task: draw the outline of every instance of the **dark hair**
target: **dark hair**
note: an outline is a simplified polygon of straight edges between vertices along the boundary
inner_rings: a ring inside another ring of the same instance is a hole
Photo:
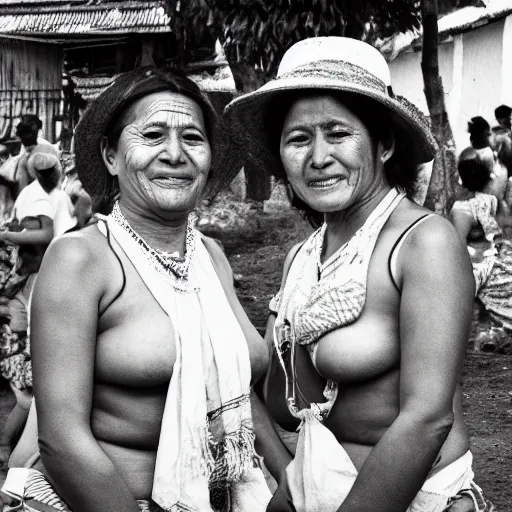
[[[472,146],[478,149],[489,145],[490,125],[483,117],[479,116],[474,116],[468,123],[468,131],[470,134],[470,139]]]
[[[473,192],[481,192],[491,179],[492,170],[482,160],[477,150],[471,147],[469,147],[462,151],[459,157],[458,170],[463,186],[467,189]]]
[[[35,126],[35,125],[27,123],[23,121],[21,121],[16,127],[16,135],[19,137],[29,135],[37,135],[37,130]]]
[[[408,150],[409,138],[407,133],[393,128],[394,124],[387,109],[372,99],[349,93],[332,91],[331,93],[338,98],[359,118],[369,131],[372,140],[375,145],[380,141],[386,145],[391,144],[394,138],[395,149],[392,156],[384,165],[384,172],[386,179],[391,186],[396,187],[410,196],[414,195],[420,162],[416,162],[412,152]],[[275,164],[273,173],[279,181],[287,182],[286,175],[280,156],[280,140],[285,118],[294,102],[299,98],[310,95],[314,96],[318,95],[319,90],[312,89],[305,91],[291,91],[284,95],[279,95],[268,104],[265,117],[265,132],[268,137],[267,141]],[[305,217],[315,228],[323,222],[323,214],[312,209],[294,194],[290,188],[289,192],[292,205],[303,211]],[[320,90],[324,95],[330,91]]]
[[[497,120],[505,118],[509,118],[512,113],[512,108],[506,105],[500,105],[495,109],[494,113]]]
[[[35,127],[37,131],[41,130],[43,126],[41,119],[35,114],[23,114],[21,118],[22,122],[31,125]]]

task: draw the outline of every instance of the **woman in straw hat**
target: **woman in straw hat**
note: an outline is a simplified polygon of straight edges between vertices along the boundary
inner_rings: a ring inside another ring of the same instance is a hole
[[[3,489],[32,508],[89,512],[156,510],[263,512],[271,497],[254,450],[254,430],[251,417],[250,384],[263,374],[267,359],[264,342],[250,323],[237,300],[232,283],[232,273],[221,248],[195,230],[190,215],[207,184],[214,188],[223,182],[213,138],[220,128],[212,105],[196,84],[184,77],[146,67],[121,75],[89,106],[75,131],[76,166],[81,182],[94,201],[108,215],[99,217],[98,223],[54,241],[45,257],[34,293],[32,318],[34,387],[39,433],[40,458],[32,457],[29,470],[11,472]]]
[[[303,208],[311,222],[322,224],[306,241],[291,250],[286,259],[281,289],[271,302],[267,336],[274,352],[263,389],[264,400],[294,458],[278,477],[279,487],[267,511],[327,512],[476,510],[481,496],[473,481],[472,459],[461,409],[460,375],[471,321],[474,286],[469,257],[451,224],[408,199],[414,188],[417,165],[434,158],[435,144],[424,116],[406,101],[393,95],[388,66],[378,51],[363,42],[344,38],[312,38],[295,44],[283,57],[277,77],[256,91],[232,100],[225,112],[239,138],[260,166],[287,180],[296,204]],[[296,446],[288,438],[298,428],[300,432]],[[276,448],[264,453],[265,460],[272,460]]]

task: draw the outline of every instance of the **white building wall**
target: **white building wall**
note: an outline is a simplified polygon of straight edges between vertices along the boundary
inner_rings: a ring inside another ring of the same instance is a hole
[[[471,117],[479,115],[484,117],[491,126],[497,125],[493,110],[501,103],[502,84],[503,32],[505,20],[502,20],[463,34],[463,71],[461,104],[458,119],[452,120],[452,125],[456,139],[458,150],[462,149],[469,144],[469,136],[467,132],[467,122]]]
[[[439,46],[439,65],[445,93],[445,101],[453,131],[456,145],[459,152],[470,143],[467,131],[467,121],[478,114],[487,119],[491,126],[495,124],[494,109],[503,102],[512,105],[512,15],[508,18],[453,37],[449,41]],[[390,63],[391,76],[394,91],[410,100],[428,115],[421,69],[421,52],[404,52]],[[506,82],[503,72],[504,67],[508,75]],[[509,63],[507,67],[504,58]]]
[[[502,64],[501,97],[500,104],[506,104],[512,107],[512,15],[509,15],[504,22],[502,47],[503,51],[502,60]]]

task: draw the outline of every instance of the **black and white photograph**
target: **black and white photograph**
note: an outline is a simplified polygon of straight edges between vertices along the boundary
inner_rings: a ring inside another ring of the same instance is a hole
[[[512,0],[0,0],[0,512],[512,512]]]

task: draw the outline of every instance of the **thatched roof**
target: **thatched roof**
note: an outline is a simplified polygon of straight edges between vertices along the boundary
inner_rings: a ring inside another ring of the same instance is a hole
[[[57,36],[85,34],[109,34],[170,32],[169,19],[165,10],[165,0],[140,0],[91,2],[90,0],[0,0],[0,35],[40,35]]]
[[[206,70],[199,72],[189,72],[188,76],[193,80],[204,90],[208,92],[218,92],[234,94],[236,89],[231,71],[228,65],[224,65],[215,69],[213,73]],[[106,76],[102,77],[98,76],[85,77],[71,76],[70,79],[75,85],[75,92],[79,94],[84,100],[90,101],[96,98],[101,92],[105,88],[115,79],[115,76]]]

